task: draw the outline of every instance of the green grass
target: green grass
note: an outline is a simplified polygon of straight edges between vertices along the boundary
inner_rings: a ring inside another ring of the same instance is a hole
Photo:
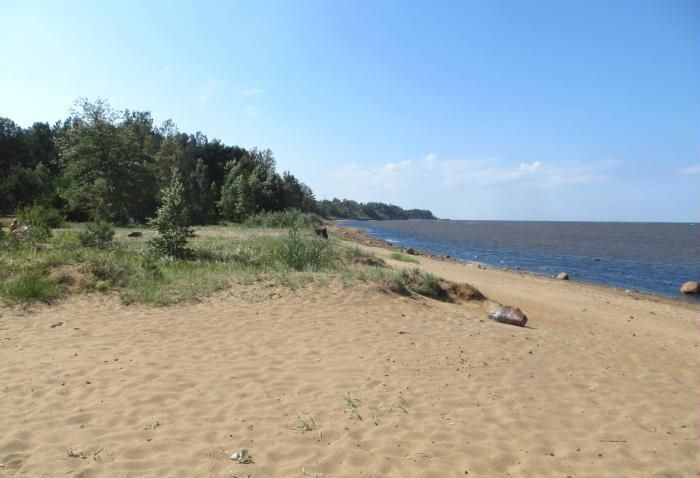
[[[243,224],[247,227],[268,228],[290,228],[294,227],[301,228],[307,228],[320,226],[322,222],[322,218],[314,213],[303,213],[297,210],[290,210],[279,212],[264,212],[258,213],[246,219]]]
[[[313,417],[303,418],[298,415],[297,421],[291,428],[302,433],[306,433],[318,429],[318,426],[315,421]]]
[[[77,279],[78,284],[70,291],[101,292],[116,291],[124,302],[163,305],[199,300],[233,284],[269,281],[294,289],[314,282],[322,285],[336,279],[349,283],[356,280],[373,280],[382,275],[373,264],[381,263],[380,258],[358,265],[350,259],[355,255],[334,239],[317,238],[311,230],[283,230],[214,226],[198,228],[196,236],[188,243],[192,253],[185,259],[176,260],[151,255],[147,247],[147,238],[126,238],[127,229],[118,229],[108,247],[85,247],[83,243],[93,246],[90,241],[81,241],[85,226],[69,225],[65,229],[54,230],[53,237],[22,240],[5,233],[0,240],[0,265],[1,297],[8,302],[50,301],[61,295],[61,288],[57,281],[49,278],[49,274],[54,268],[68,269]],[[43,271],[39,275],[28,271]]]
[[[390,254],[390,258],[394,260],[411,263],[419,263],[419,261],[415,258],[409,255],[398,252],[393,252]]]
[[[349,412],[352,418],[357,418],[363,420],[359,412],[359,408],[361,403],[360,399],[352,398],[348,391],[344,397],[346,408]]]
[[[382,259],[355,246],[348,246],[334,238],[324,239],[315,236],[311,229],[251,229],[244,227],[207,226],[199,228],[188,244],[191,252],[184,260],[151,255],[147,246],[147,236],[135,239],[126,237],[127,229],[117,229],[113,239],[104,247],[84,247],[80,234],[85,226],[70,225],[54,231],[52,237],[20,239],[8,234],[0,235],[0,298],[9,303],[51,302],[66,293],[93,292],[118,294],[125,303],[164,305],[201,300],[220,290],[239,284],[276,284],[293,290],[311,285],[320,286],[334,282],[350,287],[360,282],[388,285],[392,291],[409,295],[414,293],[449,301],[439,279],[418,269],[395,272],[388,268]]]
[[[48,278],[42,271],[30,270],[21,272],[15,276],[5,281],[0,289],[3,298],[11,302],[18,302],[23,303],[35,301],[50,303],[61,295],[61,289],[58,283]]]
[[[395,273],[389,280],[389,288],[394,292],[404,295],[408,295],[414,293],[434,299],[446,302],[452,302],[447,292],[440,284],[440,279],[432,274],[417,268],[411,269],[403,269]]]

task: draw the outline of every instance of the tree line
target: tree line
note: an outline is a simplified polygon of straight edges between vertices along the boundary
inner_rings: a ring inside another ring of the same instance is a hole
[[[171,120],[156,126],[150,112],[113,109],[106,101],[79,99],[69,117],[52,125],[38,122],[27,128],[21,128],[10,119],[0,117],[0,214],[12,214],[20,208],[37,204],[61,210],[68,219],[76,221],[106,221],[117,224],[141,223],[152,217],[162,200],[161,193],[175,178],[181,183],[190,224],[206,224],[226,220],[240,222],[260,212],[295,210],[318,213],[325,217],[368,219],[397,219],[433,216],[429,211],[405,211],[399,207],[380,203],[363,204],[345,200],[315,201],[313,191],[289,172],[277,173],[274,156],[270,150],[249,149],[227,145],[216,139],[210,140],[203,133],[189,134],[180,132]]]
[[[317,213],[326,218],[352,219],[367,220],[371,219],[376,220],[405,219],[437,219],[430,210],[414,209],[405,210],[398,206],[377,202],[360,203],[352,200],[334,198],[333,200],[325,200],[317,201],[316,206]]]

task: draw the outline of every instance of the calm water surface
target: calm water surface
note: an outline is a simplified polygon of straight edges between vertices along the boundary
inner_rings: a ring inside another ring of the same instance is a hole
[[[370,235],[407,247],[412,247],[422,251],[490,265],[550,275],[565,271],[572,279],[598,283],[674,297],[681,297],[679,290],[682,283],[689,280],[700,281],[700,225],[672,223],[606,223],[572,222],[409,220],[405,221],[344,221],[339,225],[365,228]],[[698,298],[685,296],[684,299],[700,302]]]

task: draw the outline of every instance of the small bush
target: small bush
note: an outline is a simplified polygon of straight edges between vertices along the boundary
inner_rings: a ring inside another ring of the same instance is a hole
[[[186,247],[189,238],[195,234],[189,226],[189,214],[185,202],[184,189],[177,176],[173,175],[170,185],[162,190],[162,205],[156,212],[156,216],[148,224],[159,232],[159,236],[149,240],[148,244],[154,254],[178,258],[182,258],[187,255],[189,251]]]
[[[54,282],[48,279],[46,275],[40,271],[33,270],[31,271],[24,271],[15,278],[5,281],[0,291],[7,300],[14,302],[26,302],[37,301],[49,303],[57,298],[60,294],[60,287]]]
[[[401,252],[393,252],[389,255],[391,259],[400,261],[405,262],[414,263],[418,263],[420,262],[416,259],[408,255],[400,253]]]
[[[308,228],[318,226],[322,223],[321,217],[313,213],[303,213],[297,210],[293,209],[292,210],[277,212],[264,212],[258,213],[246,219],[243,224],[249,227],[284,228],[290,228],[294,227],[301,228]]]
[[[5,233],[4,231],[0,231],[0,250],[5,251],[13,251],[17,249],[21,246],[21,240],[15,234],[9,233]]]
[[[147,254],[143,259],[141,265],[141,269],[143,274],[146,278],[151,279],[158,280],[163,279],[164,275],[160,266],[160,262],[159,258],[151,254]]]
[[[111,244],[114,234],[114,228],[109,223],[97,221],[99,222],[87,223],[85,229],[79,232],[78,235],[80,243],[85,247],[105,248]]]
[[[452,300],[447,292],[442,286],[439,279],[432,274],[416,268],[409,270],[404,269],[398,272],[390,279],[389,284],[390,290],[403,295],[410,295],[411,292],[445,302],[452,302]]]
[[[29,230],[28,236],[30,240],[38,241],[50,238],[52,235],[52,230],[48,225],[41,223],[32,226]]]
[[[118,287],[127,285],[127,283],[130,272],[128,268],[121,264],[112,257],[106,257],[106,258],[99,260],[88,265],[88,272],[98,281],[110,281],[113,285]]]
[[[316,271],[322,268],[329,263],[331,253],[329,241],[324,239],[306,238],[302,237],[297,227],[289,228],[288,237],[284,238],[279,249],[278,256],[280,262],[293,269],[300,271]]]
[[[47,228],[60,228],[64,223],[64,218],[60,211],[54,208],[38,205],[34,205],[32,206],[23,208],[17,211],[16,215],[19,219],[21,224],[26,225],[31,222],[34,227],[44,226]]]
[[[347,254],[349,261],[353,264],[362,266],[379,267],[386,267],[385,261],[374,254],[363,250],[357,246],[353,246],[347,249]]]

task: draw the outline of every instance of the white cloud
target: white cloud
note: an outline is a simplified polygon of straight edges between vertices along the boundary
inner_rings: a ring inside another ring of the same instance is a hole
[[[248,89],[242,90],[240,93],[241,96],[248,97],[256,96],[260,95],[265,91],[261,88],[250,88]]]
[[[390,162],[381,165],[361,167],[353,163],[338,170],[337,179],[342,182],[357,189],[378,194],[403,192],[410,193],[420,189],[431,188],[444,188],[449,189],[463,185],[471,185],[481,187],[494,187],[507,184],[521,184],[527,186],[542,188],[554,188],[574,184],[598,183],[609,180],[607,172],[614,163],[610,162],[593,162],[589,163],[571,162],[546,162],[537,160],[530,162],[522,162],[516,165],[507,165],[499,158],[459,160],[440,160],[435,153],[431,153],[419,160],[411,161]]]
[[[435,168],[435,164],[437,161],[437,155],[434,153],[430,153],[424,157],[422,161],[424,165],[427,169],[432,170]]]
[[[413,162],[405,160],[398,162],[391,162],[378,166],[363,168],[353,164],[342,167],[339,171],[337,177],[340,181],[360,184],[367,188],[389,192],[396,192],[400,187],[413,173]]]
[[[452,160],[440,161],[438,164],[444,184],[450,186],[463,183],[470,183],[485,186],[491,186],[509,183],[520,183],[543,187],[555,187],[568,184],[600,182],[606,181],[608,177],[605,170],[609,167],[609,163],[593,163],[587,164],[570,162],[550,163],[539,161],[534,161],[530,163],[521,163],[516,166],[502,165],[502,161],[498,158],[478,160]]]
[[[689,166],[679,169],[678,171],[683,174],[689,174],[693,175],[696,174],[700,174],[700,164],[697,164]]]

